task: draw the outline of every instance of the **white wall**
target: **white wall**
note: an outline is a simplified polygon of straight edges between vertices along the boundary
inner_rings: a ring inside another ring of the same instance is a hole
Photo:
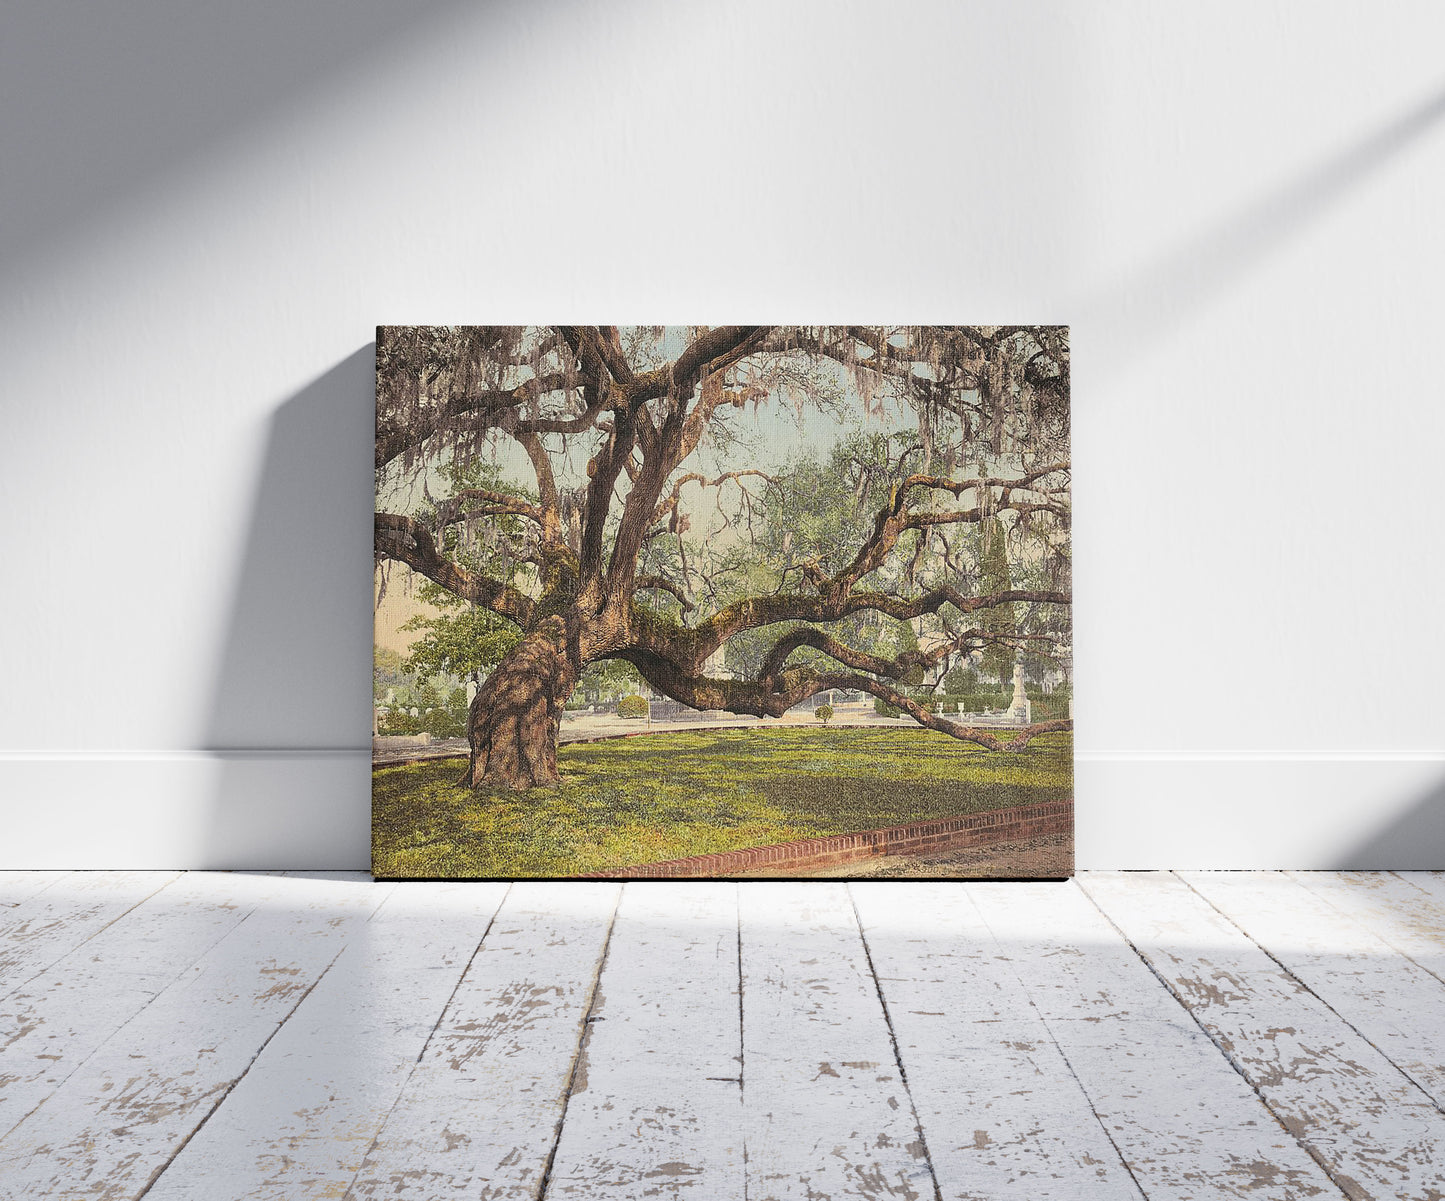
[[[1162,4],[1140,0],[932,3],[536,3],[142,0],[119,6],[31,3],[9,5],[0,53],[0,507],[8,537],[0,625],[0,866],[363,866],[367,842],[371,333],[377,322],[836,320],[1059,321],[1075,326],[1079,857],[1081,866],[1445,866],[1445,656],[1438,624],[1445,239],[1445,11],[1432,2]]]

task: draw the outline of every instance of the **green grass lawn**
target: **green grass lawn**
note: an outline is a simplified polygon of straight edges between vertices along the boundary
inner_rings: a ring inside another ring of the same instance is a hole
[[[563,747],[559,750],[560,786],[523,792],[478,793],[456,786],[462,764],[452,759],[376,770],[373,777],[373,871],[380,877],[549,877],[946,817],[1072,796],[1072,735],[1042,735],[1021,753],[988,752],[930,730],[802,727],[665,733]]]

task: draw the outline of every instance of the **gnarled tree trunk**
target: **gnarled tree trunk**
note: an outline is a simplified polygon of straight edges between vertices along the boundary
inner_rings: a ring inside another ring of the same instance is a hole
[[[460,783],[468,787],[504,787],[521,790],[558,783],[557,746],[562,709],[577,680],[580,668],[569,659],[562,619],[553,617],[527,636],[503,658],[476,695],[469,710],[468,725],[470,760]]]

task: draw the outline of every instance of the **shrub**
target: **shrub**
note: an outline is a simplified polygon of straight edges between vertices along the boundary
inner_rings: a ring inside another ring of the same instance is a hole
[[[409,712],[402,710],[396,710],[381,714],[378,723],[378,733],[383,736],[413,735],[420,732],[418,726],[419,719],[411,716]]]
[[[823,723],[825,727],[830,719],[834,716],[834,710],[832,706],[828,704],[819,705],[815,710],[815,717]]]
[[[875,697],[874,702],[875,713],[882,716],[892,718],[896,718],[900,716],[900,710],[888,704],[881,698]]]
[[[432,706],[414,716],[404,710],[395,710],[381,716],[377,731],[382,735],[414,735],[426,733],[440,739],[464,737],[466,732],[466,707],[442,707]]]
[[[947,715],[959,713],[959,701],[954,698],[946,698],[942,703],[942,712]]]
[[[958,711],[966,713],[981,713],[986,710],[1006,708],[1010,698],[998,693],[977,693],[959,697],[957,701]]]
[[[628,718],[644,718],[649,715],[650,707],[648,700],[642,696],[634,694],[620,698],[617,704],[617,713],[619,717]]]
[[[1051,695],[1032,700],[1032,717],[1034,721],[1041,721],[1068,718],[1069,696],[1056,693]]]

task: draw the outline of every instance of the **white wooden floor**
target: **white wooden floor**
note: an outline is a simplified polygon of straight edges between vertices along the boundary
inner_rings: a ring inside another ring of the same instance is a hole
[[[1445,875],[1428,874],[1210,873],[1088,875],[1071,884],[376,884],[361,876],[122,873],[0,873],[0,1196],[7,1198],[647,1198],[1150,1198],[1445,1198]]]

